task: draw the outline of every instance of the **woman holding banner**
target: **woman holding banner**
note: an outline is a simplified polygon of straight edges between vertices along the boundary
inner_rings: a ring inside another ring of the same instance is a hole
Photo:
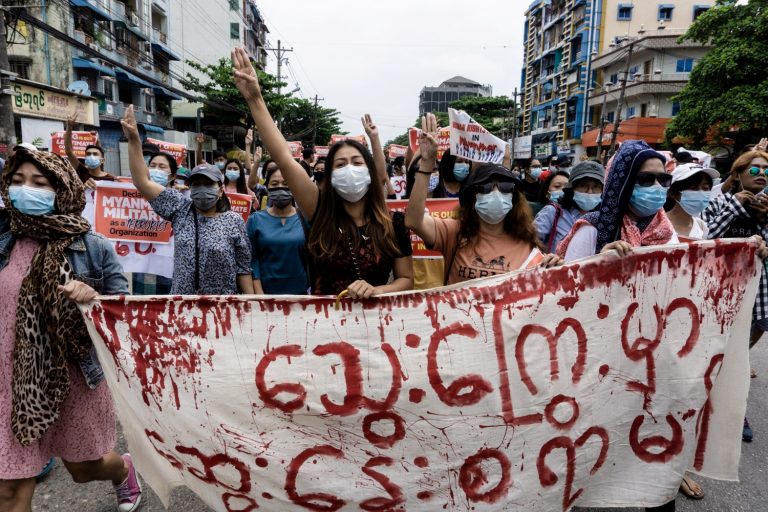
[[[428,171],[417,171],[406,212],[406,224],[423,239],[427,247],[442,253],[446,262],[445,273],[445,284],[452,284],[476,278],[499,274],[539,265],[549,267],[561,264],[561,259],[553,255],[545,255],[540,252],[530,208],[524,198],[520,181],[512,176],[511,171],[497,164],[483,164],[473,170],[460,194],[460,205],[458,219],[438,219],[424,213],[428,188],[428,182],[432,173]],[[421,168],[432,169],[436,162],[437,154],[437,144],[433,134],[437,132],[437,123],[434,114],[429,114],[422,120],[423,126],[420,142]]]
[[[122,122],[123,129],[129,145],[129,165],[135,187],[150,204],[157,215],[172,223],[174,232],[174,261],[173,282],[170,293],[176,295],[205,294],[210,295],[253,294],[253,288],[250,268],[251,252],[242,216],[230,210],[229,202],[224,192],[222,172],[218,168],[204,163],[193,169],[187,181],[190,191],[189,198],[174,188],[165,188],[151,179],[141,152],[141,143],[132,106],[128,106]]]
[[[228,159],[225,165],[225,180],[224,178],[225,188],[227,193],[234,193],[248,195],[252,198],[252,209],[257,209],[256,198],[256,194],[247,187],[247,178],[243,164],[239,160],[233,159]]]
[[[392,216],[387,209],[382,185],[383,177],[379,175],[372,154],[359,142],[352,140],[339,141],[331,147],[327,156],[326,177],[319,189],[300,165],[292,157],[284,138],[275,125],[263,99],[256,74],[248,56],[241,47],[232,52],[236,85],[248,103],[257,128],[268,151],[278,164],[285,182],[292,193],[301,212],[310,222],[308,249],[315,267],[324,269],[314,277],[313,292],[317,294],[338,294],[346,292],[351,299],[361,299],[385,293],[407,290],[413,287],[410,237],[401,214]],[[380,170],[386,175],[386,167]]]
[[[121,456],[113,451],[117,439],[114,406],[81,314],[73,302],[88,303],[99,294],[127,294],[128,287],[112,243],[91,232],[89,223],[80,215],[85,205],[84,187],[74,168],[53,152],[16,152],[9,161],[2,178],[0,192],[10,218],[10,230],[0,235],[0,328],[0,510],[7,512],[30,511],[36,483],[35,477],[52,457],[61,457],[74,482],[112,481],[117,494],[119,512],[135,511],[141,502],[141,486],[129,455]]]

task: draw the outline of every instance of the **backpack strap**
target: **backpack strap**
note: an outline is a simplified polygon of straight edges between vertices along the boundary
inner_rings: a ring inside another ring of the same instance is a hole
[[[554,202],[550,204],[555,208],[555,215],[551,230],[548,238],[548,242],[547,253],[552,253],[552,250],[557,233],[557,229],[558,223],[562,213],[562,207],[558,204]]]

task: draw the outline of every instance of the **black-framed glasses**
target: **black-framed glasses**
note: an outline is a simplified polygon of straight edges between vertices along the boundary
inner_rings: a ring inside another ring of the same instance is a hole
[[[768,169],[762,169],[758,167],[754,166],[751,166],[747,171],[751,177],[756,177],[762,173],[764,177],[765,176],[768,176]]]
[[[504,193],[512,193],[515,188],[515,184],[512,182],[490,182],[476,185],[477,193],[483,194],[487,194],[493,191],[494,187],[498,188],[499,192]]]
[[[672,180],[672,175],[667,173],[661,173],[639,172],[637,176],[636,184],[642,187],[649,187],[654,185],[657,181],[662,187],[666,188],[670,187]]]

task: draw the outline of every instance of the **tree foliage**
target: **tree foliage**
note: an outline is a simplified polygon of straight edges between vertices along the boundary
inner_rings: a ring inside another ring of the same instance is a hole
[[[191,73],[187,73],[186,79],[182,81],[183,87],[202,96],[210,102],[205,105],[204,111],[208,114],[219,118],[222,124],[241,125],[244,119],[250,118],[249,108],[236,86],[234,80],[232,62],[227,58],[223,58],[213,65],[203,65],[187,60],[188,65],[208,78],[205,82]],[[287,140],[293,140],[311,143],[315,119],[315,104],[305,99],[295,97],[290,94],[278,93],[278,88],[284,88],[288,84],[279,81],[275,76],[260,70],[257,71],[263,97],[270,112],[275,119],[282,119],[283,132]],[[322,143],[327,142],[332,134],[340,133],[341,123],[336,110],[317,106],[317,142]]]
[[[667,128],[666,137],[668,143],[677,136],[692,139],[695,146],[702,146],[710,135],[717,139],[726,136],[735,139],[738,147],[757,140],[768,130],[768,75],[766,68],[768,49],[768,0],[751,0],[745,5],[736,5],[734,0],[718,0],[716,5],[698,17],[681,40],[690,40],[712,45],[712,49],[694,67],[689,82],[680,94],[672,100],[680,102],[680,112]]]

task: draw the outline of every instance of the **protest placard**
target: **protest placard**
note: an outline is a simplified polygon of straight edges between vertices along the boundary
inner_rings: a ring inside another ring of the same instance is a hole
[[[368,141],[365,135],[361,135],[355,136],[343,135],[335,134],[331,136],[329,144],[331,146],[336,143],[345,140],[351,139],[361,143],[366,147],[368,147]]]
[[[72,142],[74,154],[79,158],[85,158],[85,148],[90,145],[98,145],[98,133],[94,131],[72,131]],[[65,148],[65,131],[59,131],[51,133],[51,151],[56,154],[65,157],[67,156]]]
[[[407,153],[408,147],[400,145],[390,144],[388,147],[388,158],[393,159],[399,157],[405,157]]]
[[[227,192],[227,196],[230,202],[231,210],[241,215],[246,223],[252,211],[253,199],[253,195]]]
[[[458,203],[458,199],[427,199],[425,209],[432,217],[445,219],[456,218]],[[428,250],[423,241],[419,236],[411,231],[411,239],[414,258],[435,258],[442,257],[442,253]],[[388,200],[387,205],[390,211],[396,211],[405,212],[408,202],[407,200]]]
[[[168,153],[176,160],[177,164],[181,165],[186,161],[187,149],[185,145],[181,144],[172,143],[147,137],[146,142],[148,143],[157,145],[161,152]]]
[[[99,355],[135,465],[167,507],[171,488],[185,484],[215,510],[410,510],[518,510],[549,512],[579,507],[657,506],[674,498],[685,471],[692,469],[720,479],[737,479],[749,370],[747,339],[761,269],[754,242],[709,241],[689,245],[640,248],[623,258],[609,252],[559,268],[522,271],[433,290],[381,296],[359,302],[345,300],[335,309],[336,297],[102,297],[83,307],[86,323]]]
[[[396,199],[402,199],[406,192],[406,176],[392,176],[390,179],[395,195],[394,193]]]
[[[290,151],[293,158],[302,158],[303,144],[299,141],[292,141],[287,143]]]
[[[315,146],[315,153],[317,158],[323,158],[327,157],[329,150],[329,146]]]
[[[489,162],[497,164],[502,164],[505,156],[506,144],[503,140],[490,133],[465,112],[449,108],[449,118],[451,131],[450,142],[451,154],[459,157],[478,162]]]
[[[158,216],[134,185],[129,183],[99,181],[94,196],[94,218],[93,227],[94,231],[113,241],[136,242],[149,242],[157,244],[168,243],[171,236],[172,228],[171,223]]]
[[[438,145],[438,161],[442,159],[443,154],[450,148],[450,127],[444,127],[439,129],[437,139],[436,141]],[[419,150],[419,138],[421,134],[421,129],[415,128],[409,128],[409,144],[413,153],[417,154]]]

